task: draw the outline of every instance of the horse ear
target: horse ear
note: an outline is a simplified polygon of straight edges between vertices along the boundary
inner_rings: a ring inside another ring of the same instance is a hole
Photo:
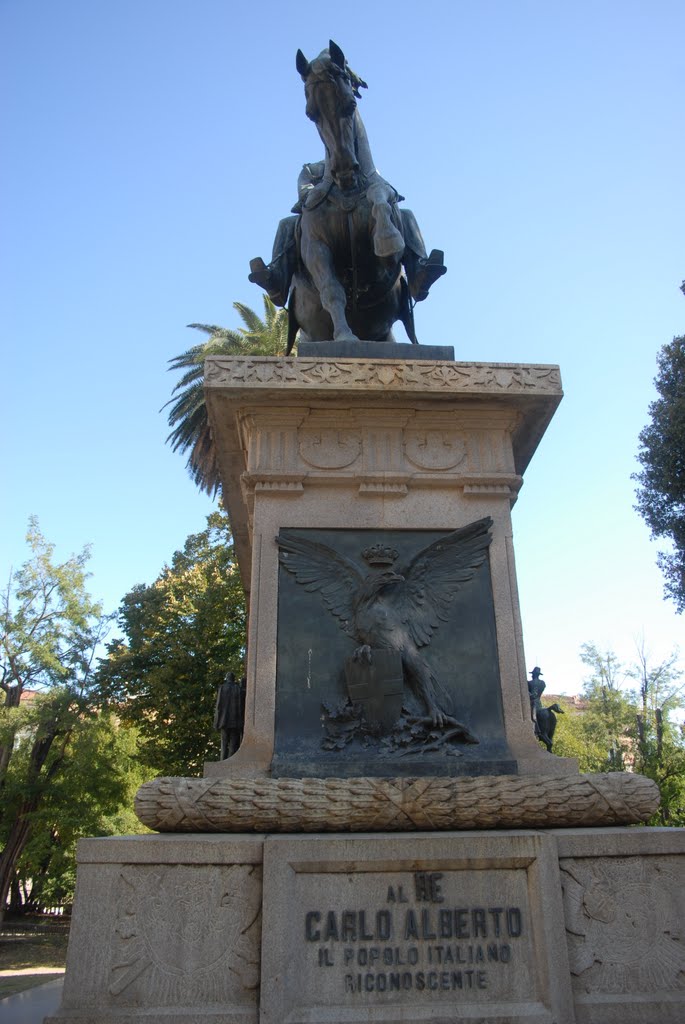
[[[329,42],[329,53],[332,60],[341,70],[345,70],[346,60],[343,52],[339,46],[331,40]]]
[[[296,68],[303,79],[307,78],[311,70],[311,66],[300,49],[298,49],[296,56]]]

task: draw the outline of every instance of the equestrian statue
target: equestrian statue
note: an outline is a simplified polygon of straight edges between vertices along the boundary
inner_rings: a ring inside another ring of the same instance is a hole
[[[541,696],[547,686],[542,678],[542,670],[536,665],[531,672],[532,677],[528,684],[531,712],[531,717],[534,727],[535,735],[546,747],[548,751],[552,752],[554,734],[556,730],[556,715],[565,713],[563,708],[556,702],[546,707],[542,705]]]
[[[333,42],[311,62],[298,50],[295,64],[305,84],[306,114],[315,124],[325,148],[325,160],[304,165],[298,180],[298,199],[291,216],[280,221],[270,262],[267,266],[260,257],[251,260],[249,280],[265,289],[276,305],[289,307],[288,355],[292,349],[298,331],[309,341],[393,341],[392,325],[401,319],[411,343],[417,344],[413,315],[414,304],[425,299],[432,284],[446,272],[442,250],[433,250],[428,256],[420,230],[412,211],[397,207],[403,197],[377,172],[357,103],[366,84],[348,65],[341,48]]]

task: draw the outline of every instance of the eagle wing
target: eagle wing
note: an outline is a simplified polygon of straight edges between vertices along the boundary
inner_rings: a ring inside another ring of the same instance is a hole
[[[434,542],[419,552],[403,572],[405,583],[398,592],[399,613],[416,645],[420,647],[429,644],[433,634],[440,624],[448,619],[450,605],[459,590],[472,579],[486,558],[491,539],[490,528],[493,522],[489,516],[458,530]]]
[[[309,592],[318,591],[326,608],[337,618],[345,631],[352,635],[354,598],[362,582],[362,576],[354,564],[345,557],[328,546],[297,535],[289,530],[281,530],[277,538],[280,564]]]

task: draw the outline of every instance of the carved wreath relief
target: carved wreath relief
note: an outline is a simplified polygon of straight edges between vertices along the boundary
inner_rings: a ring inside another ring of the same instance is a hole
[[[358,464],[362,451],[362,432],[358,430],[308,427],[299,429],[298,436],[299,455],[307,465],[317,469],[344,469]],[[416,469],[427,471],[446,471],[455,468],[466,460],[467,452],[465,438],[453,430],[420,428],[404,430],[404,453],[408,462]],[[391,440],[387,438],[387,444],[395,443],[394,432]],[[374,447],[371,440],[367,447]]]
[[[341,469],[349,466],[356,462],[361,451],[361,433],[357,431],[346,431],[327,428],[323,428],[316,430],[300,430],[299,435],[299,449],[302,459],[309,465],[316,468],[329,469]]]
[[[259,977],[261,926],[261,868],[253,865],[177,865],[176,866],[124,866],[120,874],[117,917],[112,942],[109,992],[115,1002],[165,1006],[182,1003],[202,1005],[216,1003],[255,1004]]]
[[[565,859],[560,862],[570,965],[575,987],[590,993],[653,993],[685,988],[685,949],[682,939],[685,904],[682,881],[674,872],[678,870],[675,857],[670,865],[668,858],[628,857],[610,858]]]
[[[404,444],[405,454],[409,462],[416,467],[423,470],[438,471],[445,471],[453,469],[466,459],[466,444],[465,439],[452,431],[442,430],[422,429],[424,430],[406,430]]]

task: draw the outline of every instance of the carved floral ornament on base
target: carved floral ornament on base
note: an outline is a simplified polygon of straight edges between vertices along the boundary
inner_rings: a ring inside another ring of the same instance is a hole
[[[226,387],[241,385],[292,387],[312,385],[329,385],[347,389],[378,389],[415,390],[495,393],[548,393],[557,395],[562,392],[559,366],[479,363],[400,361],[357,359],[335,359],[319,360],[304,358],[256,357],[211,357],[206,362],[205,380],[209,386]]]

